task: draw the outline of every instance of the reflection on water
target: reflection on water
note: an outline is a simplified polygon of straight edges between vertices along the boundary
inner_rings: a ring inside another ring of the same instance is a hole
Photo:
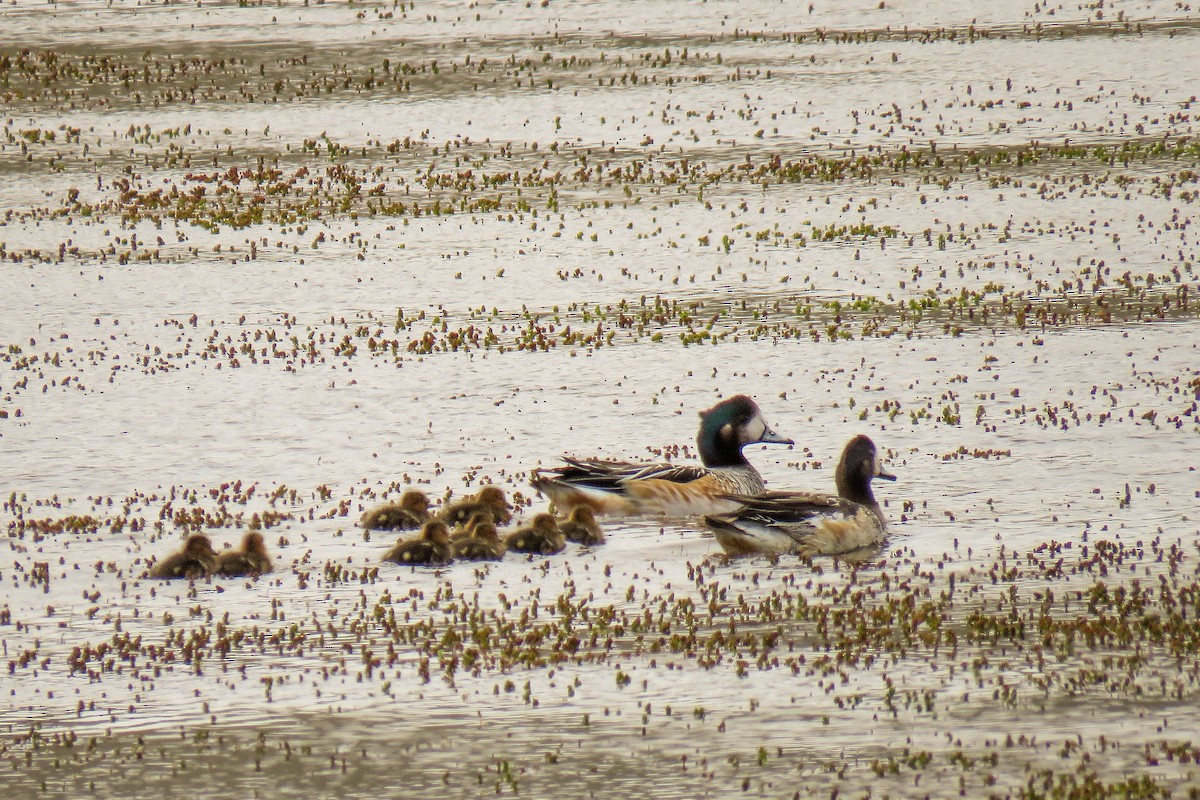
[[[133,797],[210,791],[220,796],[505,794],[622,797],[810,794],[1160,796],[1195,785],[1198,395],[1192,102],[1194,20],[1167,3],[1070,9],[1012,3],[938,7],[892,2],[858,9],[804,4],[498,4],[202,6],[10,5],[0,8],[0,72],[7,110],[0,150],[5,305],[0,420],[7,557],[0,559],[0,649],[9,673],[0,718],[7,785],[23,793]],[[832,489],[835,459],[851,434],[869,432],[901,480],[878,490],[892,533],[883,550],[855,560],[726,560],[698,519],[606,519],[607,545],[553,556],[423,570],[378,563],[396,537],[355,526],[363,511],[417,484],[442,501],[497,481],[527,515],[544,507],[527,476],[564,455],[694,461],[697,411],[733,393],[750,393],[795,448],[751,448],[747,454],[773,488]],[[233,547],[257,513],[278,568],[262,578],[163,583],[141,575],[195,529]]]

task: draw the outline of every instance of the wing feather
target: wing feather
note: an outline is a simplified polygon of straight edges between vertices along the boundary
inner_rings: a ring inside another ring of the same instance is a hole
[[[686,483],[702,477],[709,472],[703,467],[674,465],[667,463],[641,463],[564,457],[565,466],[545,471],[546,475],[552,475],[554,480],[569,484],[612,491],[622,491],[625,484],[635,481],[655,479],[679,483]]]

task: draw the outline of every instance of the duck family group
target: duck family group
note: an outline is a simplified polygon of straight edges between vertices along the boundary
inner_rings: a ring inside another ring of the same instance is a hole
[[[565,550],[567,540],[593,547],[604,542],[604,536],[590,507],[580,506],[571,509],[568,519],[560,521],[551,513],[538,513],[528,524],[517,527],[502,538],[496,526],[511,522],[511,509],[502,490],[489,484],[472,497],[446,506],[435,516],[430,513],[428,497],[418,490],[406,490],[399,503],[382,506],[364,515],[363,526],[370,529],[421,529],[417,537],[400,539],[384,556],[382,560],[400,564],[442,565],[454,560],[501,560],[507,551],[531,554],[552,555]]]
[[[592,547],[605,542],[595,515],[656,513],[677,516],[702,516],[726,554],[842,554],[881,543],[887,526],[870,484],[874,478],[896,480],[884,468],[875,444],[863,434],[853,437],[844,448],[835,475],[837,494],[801,491],[767,491],[760,473],[744,458],[743,447],[757,443],[794,444],[768,425],[754,400],[739,394],[702,411],[697,443],[702,465],[650,464],[594,459],[565,458],[561,468],[534,471],[532,483],[564,517],[544,512],[501,536],[501,527],[512,522],[512,509],[500,487],[486,484],[477,494],[432,512],[428,497],[420,490],[408,489],[397,502],[384,504],[363,514],[362,527],[371,530],[420,531],[397,541],[381,559],[399,564],[440,566],[456,560],[500,560],[508,552],[549,555],[563,551],[569,541]],[[240,549],[217,554],[204,534],[190,536],[182,550],[152,568],[150,577],[191,579],[215,574],[234,576],[268,573],[272,565],[260,532],[247,532]]]

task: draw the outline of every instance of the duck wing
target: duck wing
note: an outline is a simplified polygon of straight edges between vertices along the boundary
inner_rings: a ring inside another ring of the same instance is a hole
[[[691,481],[704,476],[708,471],[702,467],[673,465],[666,463],[644,463],[588,459],[577,459],[565,457],[566,466],[549,471],[556,475],[556,479],[566,483],[611,491],[623,491],[625,485],[633,481],[656,479],[680,483]]]
[[[566,457],[564,466],[536,473],[531,484],[562,508],[586,503],[598,513],[637,513],[645,511],[666,511],[670,513],[701,513],[723,509],[712,507],[712,495],[732,488],[714,481],[714,472],[700,466],[682,466],[665,463],[636,463],[595,459],[578,459]],[[703,504],[695,506],[699,499]]]
[[[663,464],[649,464],[629,473],[622,482],[628,484],[636,481],[651,480],[667,481],[671,483],[686,484],[707,477],[712,473],[703,466]]]
[[[816,516],[826,516],[838,512],[852,516],[857,510],[857,504],[834,495],[815,492],[799,492],[769,491],[754,495],[724,494],[721,498],[739,503],[742,507],[728,516],[745,522],[784,528],[798,524],[808,523]]]

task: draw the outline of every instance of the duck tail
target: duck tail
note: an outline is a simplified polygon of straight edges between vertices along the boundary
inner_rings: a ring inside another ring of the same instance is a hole
[[[762,549],[750,534],[736,526],[731,516],[711,515],[706,515],[703,522],[713,531],[715,539],[727,555],[734,556],[750,555],[762,552]]]
[[[630,513],[633,506],[629,499],[619,494],[599,488],[568,483],[555,474],[544,474],[537,471],[531,480],[531,485],[549,499],[557,511],[567,514],[576,506],[589,506],[596,514],[621,513]]]

